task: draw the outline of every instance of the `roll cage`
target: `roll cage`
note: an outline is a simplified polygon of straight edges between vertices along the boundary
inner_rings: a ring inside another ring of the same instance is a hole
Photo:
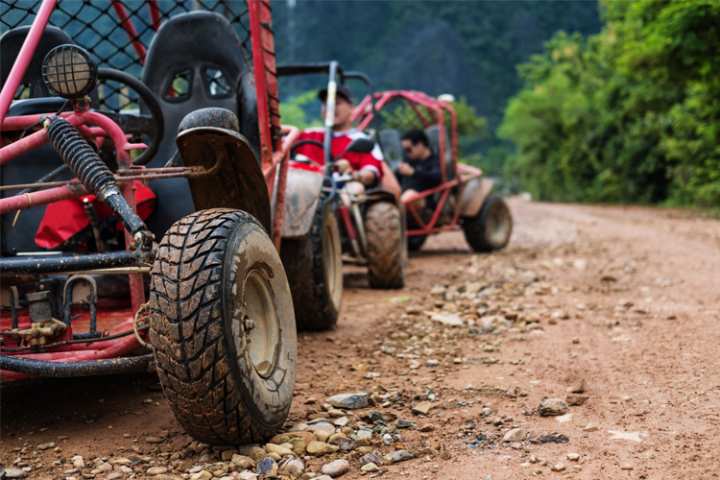
[[[394,103],[400,102],[409,106],[425,128],[436,126],[438,130],[437,154],[443,182],[434,188],[422,191],[404,202],[412,227],[407,230],[407,236],[426,236],[430,234],[448,230],[457,230],[461,215],[465,214],[459,202],[452,202],[451,198],[462,190],[468,181],[480,177],[481,173],[479,169],[459,164],[459,140],[457,130],[457,115],[451,103],[430,96],[423,92],[408,90],[387,90],[373,93],[364,97],[353,112],[353,120],[360,129],[370,128],[374,121],[379,121],[381,111]],[[435,196],[436,205],[429,219],[423,217],[413,202]],[[452,209],[451,220],[444,222],[439,221],[445,209]]]

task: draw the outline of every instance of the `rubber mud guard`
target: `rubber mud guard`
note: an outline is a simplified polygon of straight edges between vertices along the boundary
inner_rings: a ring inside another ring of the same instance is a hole
[[[208,175],[188,179],[194,203],[197,210],[223,207],[242,210],[251,214],[261,223],[268,233],[271,233],[271,213],[269,195],[264,177],[251,147],[246,138],[234,131],[217,127],[196,127],[180,132],[177,137],[177,144],[185,166],[200,166],[213,171]]]

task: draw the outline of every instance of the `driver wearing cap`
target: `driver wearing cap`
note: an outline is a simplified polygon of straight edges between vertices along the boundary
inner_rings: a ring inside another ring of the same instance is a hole
[[[375,186],[382,177],[383,167],[383,155],[377,143],[371,153],[357,152],[344,152],[349,144],[358,137],[367,137],[364,133],[352,127],[352,113],[354,107],[351,92],[345,86],[338,86],[336,96],[335,116],[333,126],[333,138],[331,144],[331,151],[333,158],[340,158],[348,162],[353,171],[353,178],[367,187]],[[306,144],[297,148],[297,153],[304,155],[318,164],[324,165],[323,150],[316,145]],[[323,143],[324,138],[324,132],[322,128],[305,129],[298,137],[298,141],[307,140],[312,140]],[[326,112],[325,102],[327,97],[327,89],[323,89],[318,92],[318,97],[322,104],[322,116],[324,119]]]

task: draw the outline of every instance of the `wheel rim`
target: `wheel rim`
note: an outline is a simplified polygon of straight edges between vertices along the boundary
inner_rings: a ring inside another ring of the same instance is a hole
[[[342,260],[339,242],[339,235],[334,227],[335,223],[331,220],[325,222],[325,226],[323,232],[323,241],[322,245],[323,257],[323,263],[325,271],[326,281],[328,287],[331,300],[335,309],[339,308],[342,296]]]
[[[510,219],[506,209],[502,204],[497,204],[491,211],[488,217],[486,226],[487,230],[487,235],[490,241],[494,245],[503,245],[507,240],[511,226]]]
[[[245,313],[243,323],[247,341],[247,357],[258,375],[266,379],[273,373],[277,360],[279,349],[279,341],[280,337],[279,324],[275,307],[272,288],[269,281],[267,272],[261,268],[253,268],[248,273],[245,280],[244,297]]]

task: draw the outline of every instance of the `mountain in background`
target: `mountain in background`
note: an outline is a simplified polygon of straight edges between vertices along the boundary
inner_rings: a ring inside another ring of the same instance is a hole
[[[544,43],[558,30],[588,34],[598,32],[601,26],[597,3],[593,1],[430,1],[346,0],[338,1],[316,0],[277,0],[272,3],[279,63],[326,61],[336,59],[347,69],[364,71],[371,77],[375,89],[419,89],[434,95],[449,93],[467,98],[480,114],[488,118],[490,128],[494,130],[501,118],[507,101],[521,86],[515,67],[534,53],[542,51]],[[283,96],[296,94],[323,83],[321,79],[282,81]]]

